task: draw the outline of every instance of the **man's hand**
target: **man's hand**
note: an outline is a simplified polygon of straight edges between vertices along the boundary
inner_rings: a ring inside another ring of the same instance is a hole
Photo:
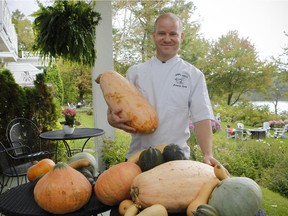
[[[131,119],[127,119],[123,118],[120,117],[120,112],[121,114],[122,110],[121,108],[118,108],[113,110],[108,109],[107,114],[107,119],[110,125],[113,127],[121,129],[129,133],[135,133],[136,131],[135,129],[129,126],[129,124],[131,121]]]
[[[203,162],[214,167],[215,166],[220,163],[213,157],[211,156],[204,156]]]

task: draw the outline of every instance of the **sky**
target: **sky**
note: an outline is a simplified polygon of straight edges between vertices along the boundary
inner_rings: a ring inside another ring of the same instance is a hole
[[[260,59],[265,60],[272,56],[276,57],[283,52],[283,48],[288,46],[288,37],[284,35],[284,31],[288,34],[288,0],[192,0],[197,8],[194,18],[200,22],[201,26],[200,33],[207,39],[212,39],[217,40],[220,36],[225,35],[232,30],[238,31],[240,38],[247,38],[255,47],[259,55]],[[27,16],[37,10],[37,5],[34,0],[5,0],[7,1],[10,12],[14,11],[18,9]]]

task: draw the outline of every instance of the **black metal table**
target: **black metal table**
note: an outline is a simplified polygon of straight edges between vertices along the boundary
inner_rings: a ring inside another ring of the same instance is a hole
[[[89,138],[100,136],[104,134],[104,130],[96,128],[75,128],[74,132],[71,134],[65,134],[63,130],[57,130],[45,132],[40,134],[40,138],[46,140],[55,140],[59,141],[59,140],[63,141],[64,144],[67,152],[68,157],[71,157],[72,155],[70,147],[67,141],[68,140],[86,139],[86,140],[83,145],[81,151],[83,151],[87,142],[91,139]]]
[[[0,213],[2,213],[6,216],[49,216],[56,215],[45,211],[38,206],[34,199],[33,193],[35,182],[31,183],[30,182],[13,188],[7,191],[0,195]],[[104,205],[99,201],[94,193],[93,193],[88,203],[80,209],[72,213],[62,214],[64,216],[96,216],[96,215],[110,210],[111,206]]]

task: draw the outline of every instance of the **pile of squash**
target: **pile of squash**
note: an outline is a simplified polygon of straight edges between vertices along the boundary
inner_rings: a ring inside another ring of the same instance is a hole
[[[33,192],[35,201],[41,208],[50,213],[57,214],[64,214],[74,212],[87,204],[93,193],[93,186],[95,183],[95,177],[97,173],[96,159],[90,154],[85,152],[74,154],[66,163],[60,162],[56,164],[50,159],[43,159],[35,164],[27,170],[27,177],[30,182],[35,182],[35,186]]]
[[[140,168],[140,157],[143,153],[152,155],[145,157],[153,157],[153,149],[158,149],[163,156],[164,149],[168,147],[169,153],[174,154],[179,156],[179,151],[175,150],[173,145],[162,144],[154,148],[149,148],[139,152],[137,158],[134,154],[129,160],[110,167],[102,173],[96,178],[97,173],[95,157],[87,153],[81,153],[77,154],[68,160],[67,164],[63,163],[52,164],[55,162],[46,159],[35,164],[28,173],[28,178],[32,181],[37,181],[34,191],[34,197],[36,202],[40,207],[49,212],[55,214],[63,214],[72,212],[78,210],[88,202],[91,196],[96,196],[98,200],[104,204],[111,206],[117,206],[120,216],[166,216],[170,213],[186,213],[187,216],[244,216],[254,216],[261,207],[262,203],[262,195],[260,187],[251,179],[244,177],[231,177],[225,168],[220,164],[214,167],[208,165],[197,161],[187,160],[175,160],[165,161],[145,171]],[[35,173],[38,163],[38,178]],[[93,182],[91,178],[97,180]]]

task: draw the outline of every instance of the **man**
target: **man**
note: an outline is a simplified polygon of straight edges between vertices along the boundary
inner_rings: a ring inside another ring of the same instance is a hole
[[[169,13],[165,13],[157,18],[152,36],[156,47],[156,56],[152,58],[149,61],[130,67],[127,73],[127,79],[131,82],[138,88],[157,111],[159,120],[159,125],[155,132],[151,134],[140,134],[129,126],[130,119],[123,119],[119,118],[120,109],[108,110],[108,121],[111,126],[122,129],[132,134],[132,141],[127,155],[127,159],[134,153],[142,149],[164,143],[174,143],[179,145],[182,149],[186,158],[190,158],[190,150],[186,142],[190,138],[189,123],[190,116],[195,127],[195,133],[203,154],[203,162],[213,166],[219,162],[213,158],[212,149],[212,134],[211,121],[214,117],[209,98],[205,80],[203,73],[192,65],[180,58],[177,54],[184,37],[182,22],[175,14]]]

